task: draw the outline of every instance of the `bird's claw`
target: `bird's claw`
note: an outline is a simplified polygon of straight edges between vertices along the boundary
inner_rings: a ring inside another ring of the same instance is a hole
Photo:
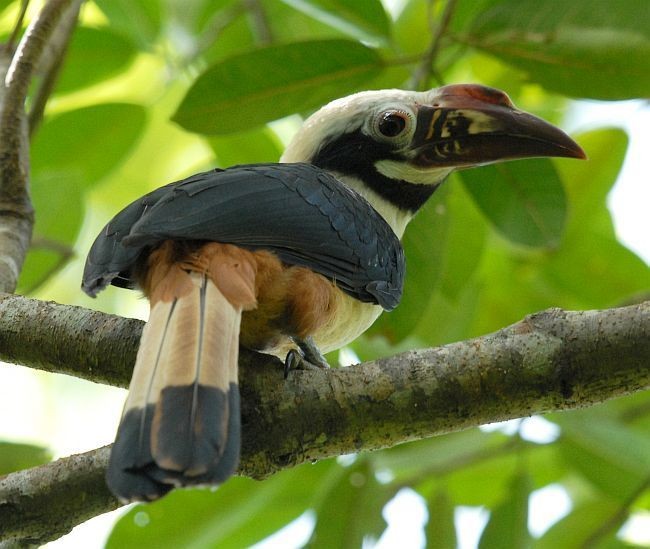
[[[284,377],[286,380],[291,370],[328,369],[330,366],[310,336],[303,340],[295,337],[292,340],[298,345],[298,349],[291,349],[287,354],[284,364]]]

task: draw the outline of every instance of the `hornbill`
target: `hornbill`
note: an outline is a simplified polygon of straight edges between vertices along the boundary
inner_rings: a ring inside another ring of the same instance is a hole
[[[240,447],[240,416],[237,367],[239,345],[283,358],[287,367],[328,366],[321,353],[339,348],[366,330],[384,310],[392,310],[400,301],[405,270],[404,256],[400,241],[407,224],[452,170],[523,157],[585,157],[580,147],[561,130],[536,117],[516,109],[505,92],[477,85],[450,85],[424,92],[389,90],[361,92],[329,103],[307,119],[277,164],[252,164],[208,171],[159,188],[128,205],[105,226],[89,252],[83,277],[82,289],[92,297],[108,285],[141,289],[150,302],[150,317],[142,335],[129,392],[108,467],[107,482],[113,493],[123,501],[158,499],[173,487],[221,483],[237,470]]]

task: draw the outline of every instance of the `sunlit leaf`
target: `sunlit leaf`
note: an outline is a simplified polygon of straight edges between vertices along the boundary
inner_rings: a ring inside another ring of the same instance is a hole
[[[645,0],[619,0],[613,10],[610,0],[573,0],[569,10],[564,0],[504,0],[477,14],[474,23],[468,31],[457,36],[462,42],[484,50],[524,70],[529,78],[552,90],[570,96],[603,99],[622,99],[648,96],[650,89],[650,73],[647,69],[647,61],[650,56],[650,4]]]
[[[481,210],[503,235],[514,242],[535,247],[552,247],[559,243],[564,228],[567,206],[565,193],[558,174],[550,160],[546,159],[528,159],[521,161],[511,162],[483,167],[479,170],[469,170],[460,172],[461,179]]]
[[[111,28],[127,37],[136,44],[147,49],[151,49],[154,40],[159,32],[161,24],[161,0],[139,0],[135,3],[131,0],[95,0],[95,2],[109,19]]]
[[[590,158],[589,162],[563,162],[560,167],[569,197],[571,208],[563,245],[553,256],[541,272],[544,280],[553,285],[562,296],[566,296],[565,307],[595,308],[615,305],[629,296],[650,288],[650,270],[644,262],[619,242],[615,234],[610,213],[606,204],[607,195],[615,181],[622,164],[627,148],[627,137],[620,129],[600,129],[577,136]]]
[[[73,244],[83,219],[83,198],[85,192],[119,165],[133,148],[145,126],[145,113],[142,107],[129,104],[101,104],[68,112],[47,119],[36,135],[32,148],[32,200],[37,213],[34,234],[35,247],[29,251],[20,279],[21,291],[29,290],[41,283],[66,256],[65,250]]]
[[[46,463],[51,460],[51,455],[45,448],[28,444],[24,444],[4,442],[0,441],[0,475],[4,475],[16,471],[29,468]]]
[[[378,483],[369,460],[360,459],[351,466],[341,471],[325,489],[317,508],[317,524],[307,546],[313,549],[319,548],[328,549],[335,547],[351,549],[361,547],[364,538],[378,539],[386,526],[382,513],[383,507],[394,494],[394,489]]]
[[[48,189],[51,193],[56,187],[56,183],[51,183],[52,178],[59,181],[65,171],[79,176],[80,184],[87,188],[119,166],[119,162],[131,151],[144,128],[146,115],[144,109],[138,105],[122,103],[106,103],[73,110],[47,119],[36,135],[33,144],[32,152],[33,186],[36,193],[47,184],[40,184],[40,178],[48,178]]]
[[[637,257],[620,243],[614,235],[610,213],[606,204],[606,195],[614,183],[624,157],[627,141],[624,133],[619,130],[597,130],[576,136],[577,141],[583,145],[589,158],[586,162],[568,160],[557,162],[566,191],[569,203],[566,227],[560,246],[549,252],[515,249],[505,243],[493,243],[489,253],[485,253],[480,275],[484,281],[479,306],[480,314],[472,331],[476,334],[489,332],[516,321],[526,314],[554,306],[576,309],[602,308],[618,304],[627,297],[650,287],[650,269]],[[516,299],[512,298],[516,289]]]
[[[201,133],[214,134],[236,132],[252,128],[293,113],[315,108],[330,100],[358,89],[372,74],[380,69],[381,62],[377,52],[356,42],[339,40],[329,40],[271,46],[243,54],[234,56],[214,65],[200,76],[188,92],[172,119],[188,130]]]
[[[528,500],[531,489],[530,479],[525,472],[519,472],[514,476],[507,492],[507,497],[496,507],[492,510],[489,521],[480,539],[479,548],[484,549],[494,549],[498,548],[509,549],[522,549],[530,547],[530,534],[528,530]]]
[[[599,128],[578,134],[576,138],[587,153],[589,159],[585,162],[564,161],[559,164],[559,171],[566,184],[566,191],[571,204],[569,231],[580,232],[588,225],[590,230],[606,235],[615,235],[610,212],[605,208],[607,197],[621,170],[628,149],[629,139],[625,131],[619,128]]]
[[[107,28],[78,27],[73,34],[63,69],[56,85],[56,93],[64,93],[83,88],[115,76],[127,66],[134,58],[136,51],[130,42],[126,40],[120,35]]]
[[[317,19],[354,37],[364,39],[381,37],[386,38],[389,31],[389,21],[381,2],[377,0],[357,0],[353,2],[342,0],[281,0],[285,3]]]
[[[212,136],[206,139],[214,152],[221,167],[226,167],[239,164],[267,162],[277,162],[282,152],[282,147],[274,133],[268,128],[261,128],[222,136]]]
[[[84,182],[78,173],[64,170],[60,172],[50,171],[47,176],[42,173],[38,179],[39,186],[33,189],[32,199],[37,215],[32,246],[29,250],[19,280],[19,291],[24,292],[32,291],[64,265],[65,260],[73,258],[72,246],[83,220],[83,195],[85,188]]]
[[[314,488],[326,474],[338,465],[333,461],[326,461],[313,465],[309,464],[281,473],[261,482],[243,478],[233,478],[215,491],[203,490],[186,490],[176,491],[153,504],[136,506],[117,523],[106,545],[107,549],[153,547],[160,549],[219,547],[233,549],[250,546],[301,515],[312,503],[316,492]]]

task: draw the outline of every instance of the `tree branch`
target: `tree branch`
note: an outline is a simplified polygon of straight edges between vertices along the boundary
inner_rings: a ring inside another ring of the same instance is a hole
[[[581,407],[650,387],[650,301],[639,305],[601,311],[569,312],[554,308],[534,315],[493,334],[432,349],[418,350],[350,367],[325,371],[295,371],[285,382],[279,360],[242,349],[240,360],[243,438],[240,474],[260,478],[300,463],[358,451],[372,450],[483,424],[538,413]],[[121,386],[127,385],[143,323],[76,307],[36,301],[16,296],[5,296],[0,299],[0,359],[50,371],[71,374],[91,380]],[[0,522],[10,540],[30,540],[44,543],[89,517],[87,506],[97,513],[114,509],[118,503],[108,495],[102,479],[108,451],[104,448],[10,475],[0,481]],[[63,472],[71,467],[80,481],[65,497],[76,499],[83,493],[87,504],[75,512],[72,505],[62,501]]]
[[[28,116],[28,121],[30,136],[34,134],[42,119],[46,104],[55,86],[66,55],[69,44],[75,29],[80,9],[84,0],[73,0],[62,14],[55,30],[48,41],[47,47],[40,58],[37,71],[42,78],[32,96],[31,107]]]
[[[432,41],[427,51],[422,57],[420,64],[415,70],[410,80],[410,88],[420,90],[428,89],[431,77],[434,73],[438,81],[442,84],[442,79],[439,73],[435,69],[435,62],[441,46],[443,38],[451,22],[452,17],[456,8],[457,0],[447,0],[440,21],[434,31],[432,27]],[[429,20],[433,19],[434,4],[432,0],[428,5],[429,16]]]
[[[10,48],[3,49],[0,55],[0,291],[13,292],[30,242],[34,219],[29,192],[29,162],[28,127],[24,107],[29,86],[38,64],[60,20],[73,0],[50,0],[28,27],[13,56]]]

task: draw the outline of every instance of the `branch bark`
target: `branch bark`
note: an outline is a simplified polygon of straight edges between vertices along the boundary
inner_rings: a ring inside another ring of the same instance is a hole
[[[381,360],[328,371],[297,371],[284,381],[279,360],[242,349],[240,364],[243,435],[241,474],[259,479],[300,463],[353,452],[372,450],[483,424],[538,413],[581,407],[650,387],[650,301],[639,305],[601,311],[571,312],[553,309],[538,313],[493,334],[437,348],[412,351]],[[76,307],[36,301],[16,296],[4,296],[0,301],[0,359],[54,372],[66,373],[103,383],[127,386],[143,323]],[[43,543],[57,537],[91,515],[113,509],[119,504],[108,495],[102,479],[109,450],[104,448],[10,475],[0,480],[0,521],[5,539]],[[73,470],[78,481],[73,490],[66,488],[69,478],[61,472]],[[75,508],[67,499],[79,499],[82,494],[86,505]]]
[[[0,291],[10,292],[14,291],[30,242],[34,220],[34,215],[29,193],[29,165],[28,124],[24,106],[28,90],[38,64],[51,41],[56,35],[57,25],[66,13],[70,14],[69,7],[73,0],[50,0],[28,27],[15,52],[8,48],[0,52]]]

